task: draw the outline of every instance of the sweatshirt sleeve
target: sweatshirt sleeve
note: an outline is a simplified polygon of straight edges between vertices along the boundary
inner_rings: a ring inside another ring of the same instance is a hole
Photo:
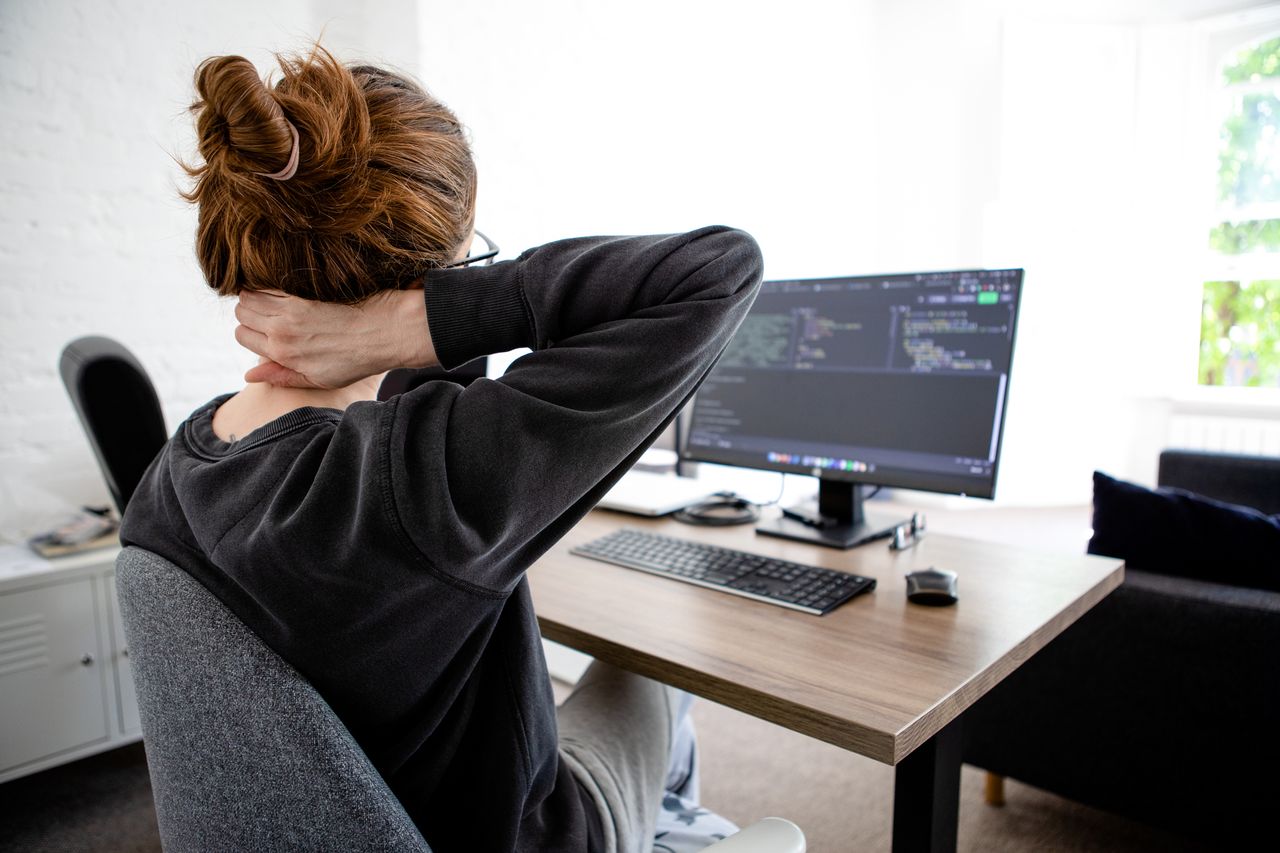
[[[513,363],[500,380],[478,380],[465,388],[449,382],[429,382],[391,401],[383,413],[387,452],[384,485],[389,485],[391,512],[406,540],[436,571],[478,591],[509,592],[527,567],[575,524],[657,436],[706,375],[742,321],[757,292],[763,267],[758,247],[747,233],[713,226],[678,236],[589,238],[557,242],[528,251],[515,260],[478,268],[435,271],[425,281],[428,324],[441,364],[450,368],[485,354],[527,346],[535,351]]]

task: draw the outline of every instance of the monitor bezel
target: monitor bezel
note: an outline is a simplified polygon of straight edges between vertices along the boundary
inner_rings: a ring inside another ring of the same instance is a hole
[[[1017,333],[1025,289],[1025,267],[983,267],[822,277],[769,279],[764,284],[812,283],[974,273],[1017,272],[1017,298],[1014,304],[1008,369],[1006,373],[992,472],[986,489],[972,490],[945,482],[946,475],[934,473],[919,473],[890,469],[888,477],[883,470],[864,472],[819,468],[760,460],[743,461],[716,454],[713,448],[690,448],[689,443],[692,414],[699,392],[695,393],[681,413],[677,453],[681,462],[716,464],[748,469],[811,476],[824,480],[994,500],[1003,454],[1003,440],[1009,413],[1009,397],[1017,345]],[[707,377],[716,371],[713,366]]]

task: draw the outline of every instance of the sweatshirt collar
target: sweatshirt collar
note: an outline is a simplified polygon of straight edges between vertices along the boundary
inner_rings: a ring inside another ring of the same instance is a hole
[[[227,393],[215,398],[192,414],[185,424],[184,435],[189,446],[200,455],[210,458],[220,458],[250,449],[302,428],[319,423],[339,423],[343,413],[337,409],[307,406],[293,410],[255,429],[247,435],[233,442],[227,442],[218,437],[212,426],[213,416],[217,409],[235,394]]]

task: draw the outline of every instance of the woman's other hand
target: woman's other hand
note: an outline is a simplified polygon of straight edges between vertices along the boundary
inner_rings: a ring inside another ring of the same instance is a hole
[[[289,387],[335,389],[397,367],[426,367],[438,364],[427,326],[422,290],[380,292],[357,307],[307,300],[273,291],[242,291],[234,313],[239,323],[234,335],[240,344],[266,360],[245,373],[245,380]]]

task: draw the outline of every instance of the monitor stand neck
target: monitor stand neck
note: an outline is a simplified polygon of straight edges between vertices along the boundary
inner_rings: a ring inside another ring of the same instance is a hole
[[[783,509],[781,518],[761,522],[757,527],[758,533],[839,548],[849,548],[871,541],[892,536],[894,528],[908,520],[889,521],[868,516],[864,511],[864,501],[860,485],[852,482],[820,479],[816,506],[812,501],[796,507]]]

